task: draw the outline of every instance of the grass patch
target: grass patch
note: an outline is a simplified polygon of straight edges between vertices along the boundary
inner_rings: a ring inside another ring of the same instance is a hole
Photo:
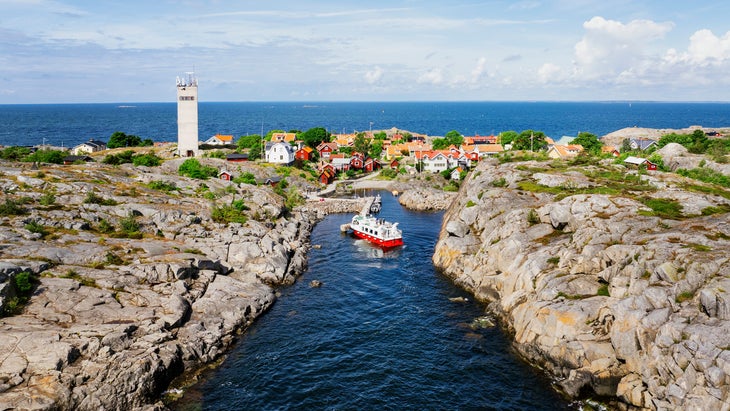
[[[689,291],[685,291],[687,292],[683,292],[676,296],[675,301],[680,304],[686,301],[690,300],[694,297],[694,293]]]
[[[244,212],[249,209],[245,204],[243,200],[235,200],[230,204],[218,206],[215,203],[211,211],[211,217],[214,222],[227,224],[228,223],[233,223],[246,224],[248,216]]]
[[[472,200],[468,200],[466,204],[466,206],[467,208],[472,207],[476,205]]]
[[[94,279],[82,276],[73,270],[69,270],[64,274],[59,277],[61,278],[72,279],[80,283],[81,285],[89,287],[99,288]]]
[[[679,202],[672,200],[657,198],[642,197],[638,200],[647,207],[651,209],[651,211],[639,210],[639,215],[655,216],[664,218],[677,220],[683,218],[682,211],[683,207]]]
[[[547,245],[556,240],[564,236],[566,236],[569,234],[559,230],[554,230],[553,232],[535,240],[537,242],[543,245]]]
[[[706,186],[695,184],[685,184],[681,187],[687,191],[691,191],[708,194],[720,196],[727,199],[730,199],[730,191],[721,188],[716,186]]]
[[[690,243],[685,245],[685,247],[687,247],[699,252],[707,252],[712,251],[712,247],[706,245],[695,243]]]
[[[603,284],[598,288],[597,293],[597,295],[600,296],[610,296],[609,289],[607,284]]]
[[[530,209],[527,215],[527,222],[531,225],[539,224],[541,221],[539,216],[535,209]]]
[[[551,257],[547,259],[547,263],[551,264],[556,265],[559,263],[560,259],[560,257]]]
[[[507,182],[505,178],[503,177],[501,178],[500,178],[491,182],[491,185],[494,187],[502,188],[507,186]]]
[[[84,203],[89,204],[97,204],[107,206],[113,206],[118,204],[118,202],[112,199],[107,199],[102,196],[98,195],[95,191],[91,191],[87,193],[85,200],[84,198]]]
[[[712,206],[702,209],[701,214],[704,216],[706,216],[718,214],[722,214],[730,212],[730,206],[726,205],[727,204],[723,204],[719,206]]]
[[[45,227],[41,224],[34,220],[33,220],[26,224],[25,224],[24,228],[32,233],[39,234],[40,234],[41,238],[42,238],[48,235],[48,232]]]
[[[6,198],[4,203],[0,205],[0,216],[21,215],[26,214],[27,210],[23,206],[21,201],[8,198]]]
[[[179,189],[174,182],[170,182],[155,180],[157,181],[152,181],[147,184],[148,188],[165,192],[169,192],[174,191]]]

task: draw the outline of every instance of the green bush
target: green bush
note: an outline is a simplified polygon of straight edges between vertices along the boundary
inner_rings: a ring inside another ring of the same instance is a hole
[[[169,192],[174,191],[178,189],[175,183],[173,182],[169,182],[156,180],[148,183],[147,186],[148,187],[152,189],[162,191]]]
[[[49,206],[54,204],[56,200],[56,199],[55,195],[51,192],[46,192],[39,198],[39,203],[44,206]]]
[[[115,227],[105,219],[101,219],[99,223],[98,230],[99,232],[107,234],[111,233],[115,231]]]
[[[154,167],[158,166],[162,163],[162,159],[153,153],[145,153],[147,154],[136,155],[132,157],[132,161],[133,165],[137,166],[141,166]]]
[[[216,168],[208,166],[203,166],[197,159],[193,158],[189,158],[182,163],[178,169],[178,174],[187,177],[206,180],[206,179],[217,176],[218,172]]]
[[[21,215],[26,214],[27,210],[23,207],[21,202],[6,197],[4,204],[0,204],[0,216]]]
[[[537,210],[531,209],[530,209],[527,215],[527,220],[530,225],[533,225],[538,224],[541,222],[539,216],[536,211]]]
[[[245,224],[247,221],[247,217],[244,211],[244,205],[242,200],[237,200],[231,204],[219,206],[214,204],[211,213],[211,217],[214,222],[221,223],[236,223]]]
[[[689,170],[683,169],[678,169],[676,172],[681,175],[690,178],[702,181],[707,183],[716,184],[725,187],[730,187],[730,177],[723,174],[710,168],[701,167]]]
[[[609,290],[607,284],[603,284],[598,288],[597,293],[597,295],[602,296],[610,296]]]
[[[381,170],[379,176],[386,179],[392,179],[398,176],[398,171],[394,169],[386,168]]]
[[[105,261],[106,259],[106,264],[115,265],[122,265],[125,263],[123,259],[116,254],[111,252],[106,253]]]
[[[42,236],[40,237],[45,237],[48,233],[43,225],[34,220],[26,224],[25,224],[24,228],[29,231],[33,233],[39,234]]]
[[[89,191],[83,203],[92,204],[97,204],[107,206],[113,206],[118,204],[116,200],[111,199],[107,199],[99,195],[94,191]]]
[[[23,161],[45,163],[62,164],[64,159],[67,155],[66,151],[54,150],[49,150],[45,149],[43,150],[39,150],[29,155],[23,159]]]
[[[140,225],[135,216],[131,211],[126,218],[120,219],[120,228],[122,232],[126,237],[131,238],[139,237],[141,233],[140,232]]]
[[[16,275],[14,279],[17,290],[21,295],[28,295],[33,288],[33,278],[29,272],[21,272]]]
[[[501,178],[500,178],[491,182],[491,185],[494,187],[505,187],[507,186],[507,182],[505,178],[503,177]]]
[[[232,182],[239,184],[241,183],[253,185],[257,185],[255,175],[249,172],[245,172],[240,175],[234,178]]]

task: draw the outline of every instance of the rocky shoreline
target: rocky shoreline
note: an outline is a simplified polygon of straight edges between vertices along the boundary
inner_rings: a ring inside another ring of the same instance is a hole
[[[22,310],[0,320],[0,409],[165,409],[160,396],[173,379],[220,359],[239,334],[275,301],[275,286],[291,284],[305,268],[311,228],[328,213],[350,211],[360,205],[333,200],[309,203],[288,213],[281,198],[269,188],[234,184],[220,180],[196,181],[159,168],[91,164],[80,166],[45,166],[38,170],[27,164],[1,165],[3,200],[19,208],[18,214],[4,214],[0,228],[0,308],[8,313],[19,302],[18,279],[34,279],[32,294]],[[242,198],[250,207],[247,224],[214,222],[210,213],[215,204],[229,204]],[[164,182],[171,191],[152,189],[155,183]],[[51,192],[53,204],[38,205]],[[133,224],[134,236],[124,231]]]
[[[598,164],[572,167],[561,163],[535,162],[499,164],[495,161],[484,161],[471,173],[445,217],[433,259],[436,266],[483,302],[514,337],[514,347],[529,362],[545,370],[556,379],[558,387],[571,398],[590,393],[616,398],[611,406],[620,409],[730,409],[730,256],[730,192],[669,173],[653,172],[641,176],[609,161]]]

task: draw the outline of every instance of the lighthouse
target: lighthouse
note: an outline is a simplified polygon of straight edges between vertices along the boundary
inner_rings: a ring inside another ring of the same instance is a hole
[[[198,84],[194,73],[188,72],[184,78],[177,77],[177,114],[178,136],[178,155],[182,157],[193,157],[197,156],[199,152],[198,129]]]

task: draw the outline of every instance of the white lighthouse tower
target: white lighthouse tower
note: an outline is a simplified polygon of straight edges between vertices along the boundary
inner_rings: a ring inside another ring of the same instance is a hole
[[[194,73],[188,72],[184,78],[177,77],[177,113],[178,135],[178,155],[182,157],[193,157],[197,156],[199,151],[198,132],[198,84]]]

